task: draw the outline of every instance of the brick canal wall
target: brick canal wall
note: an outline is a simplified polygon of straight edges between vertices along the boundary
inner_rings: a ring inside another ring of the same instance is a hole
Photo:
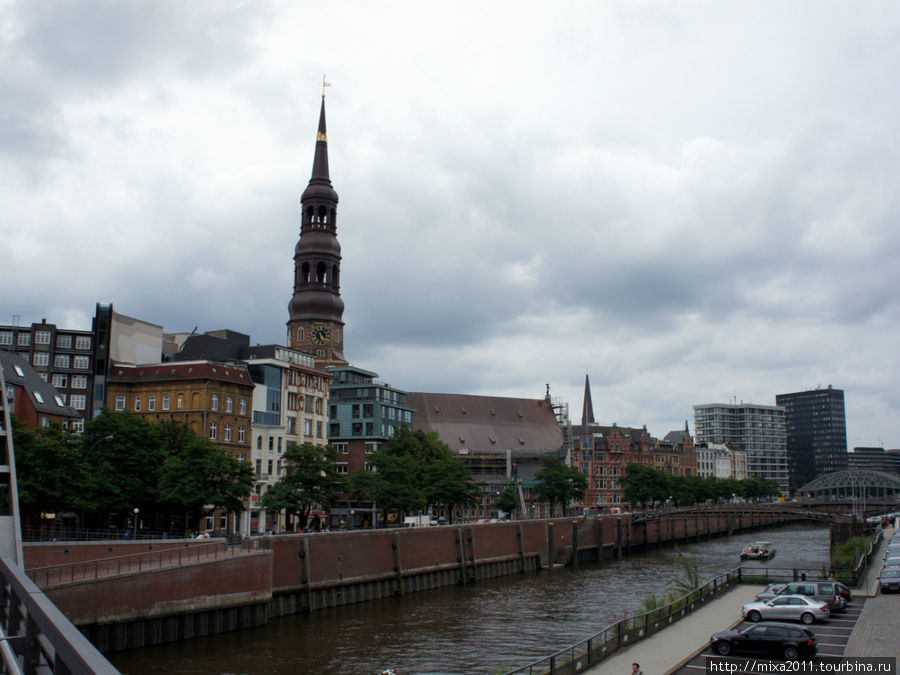
[[[635,523],[630,514],[584,518],[564,518],[470,525],[274,536],[251,539],[251,551],[231,557],[201,560],[173,568],[142,571],[105,578],[88,579],[46,589],[46,593],[103,652],[139,647],[264,624],[271,617],[404,594],[500,576],[530,572],[553,566],[626,555],[628,551],[730,534],[734,532],[780,524],[795,518],[781,515],[687,514]],[[157,542],[25,544],[26,566],[40,585],[36,567],[77,562],[135,555],[158,556],[163,547],[184,547],[187,542]]]

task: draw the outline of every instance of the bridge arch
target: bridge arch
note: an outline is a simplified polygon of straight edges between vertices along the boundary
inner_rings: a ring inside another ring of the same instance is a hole
[[[807,483],[798,489],[800,493],[812,496],[821,496],[876,497],[900,494],[900,478],[891,474],[870,470],[852,469],[827,474]]]

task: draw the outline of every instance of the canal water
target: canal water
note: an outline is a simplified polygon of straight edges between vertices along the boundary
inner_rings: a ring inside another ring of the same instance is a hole
[[[135,675],[154,673],[192,673],[208,675],[327,673],[373,675],[392,667],[403,675],[449,673],[496,673],[506,667],[519,667],[586,638],[619,619],[641,612],[642,598],[651,593],[664,598],[669,580],[678,578],[677,555],[696,556],[704,566],[705,580],[738,567],[740,550],[753,539],[772,541],[778,550],[774,559],[765,563],[753,562],[744,566],[818,570],[828,568],[829,529],[798,525],[687,544],[629,555],[621,559],[557,568],[279,618],[262,627],[114,654],[109,659],[123,673]]]

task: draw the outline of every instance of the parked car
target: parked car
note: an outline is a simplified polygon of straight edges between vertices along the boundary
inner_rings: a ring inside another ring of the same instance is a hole
[[[786,584],[776,593],[769,593],[763,592],[756,595],[757,600],[766,601],[778,595],[803,595],[818,601],[827,602],[832,613],[843,611],[846,607],[846,601],[842,593],[837,587],[837,582],[829,581],[807,581],[805,582],[790,582]]]
[[[771,599],[779,594],[786,584],[788,582],[782,582],[778,583],[769,583],[766,588],[755,596],[755,601],[763,601]]]
[[[786,620],[798,620],[806,624],[810,624],[817,620],[827,620],[830,616],[830,611],[827,602],[813,599],[803,595],[779,595],[769,601],[749,603],[742,607],[742,616],[752,622],[757,622],[763,619]]]
[[[815,636],[810,630],[799,626],[774,622],[764,622],[749,626],[737,631],[733,630],[720,632],[713,635],[710,641],[712,649],[717,653],[724,656],[733,653],[763,654],[792,660],[814,656],[817,650],[817,644]]]
[[[900,568],[883,569],[879,578],[881,592],[900,591]]]

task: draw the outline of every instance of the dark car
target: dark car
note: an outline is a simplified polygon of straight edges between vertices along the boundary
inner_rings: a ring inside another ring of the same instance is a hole
[[[808,629],[795,625],[777,622],[762,622],[739,630],[724,631],[711,636],[710,644],[714,651],[723,656],[733,653],[761,654],[789,660],[814,656],[817,650],[815,635]]]

